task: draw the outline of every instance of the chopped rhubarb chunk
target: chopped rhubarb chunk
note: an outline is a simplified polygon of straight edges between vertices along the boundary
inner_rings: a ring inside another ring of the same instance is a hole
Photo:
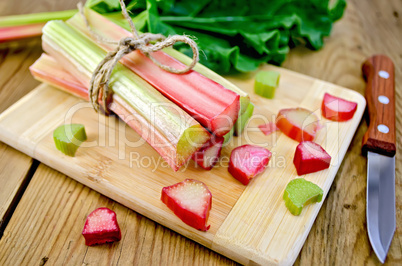
[[[255,78],[254,90],[256,94],[266,98],[273,99],[275,94],[275,91],[279,84],[280,73],[276,71],[262,71],[258,72]]]
[[[121,232],[117,221],[115,212],[107,208],[102,207],[95,210],[89,214],[86,220],[83,231],[82,233],[85,239],[85,244],[89,246],[107,243],[118,241],[121,239]]]
[[[331,159],[331,156],[318,144],[311,141],[302,141],[297,147],[295,153],[294,160],[294,164],[296,168],[298,175],[302,175],[319,171],[325,169],[329,168]]]
[[[326,118],[330,120],[337,121],[345,121],[350,120],[353,116],[357,108],[357,104],[358,103],[345,100],[331,95],[327,93],[325,93],[322,103],[321,109],[322,111],[322,115]]]
[[[267,166],[272,155],[270,151],[264,148],[258,146],[248,145],[243,145],[233,149],[230,158],[228,170],[232,176],[241,182],[242,184],[247,185],[251,179],[264,171]]]
[[[167,206],[170,209],[186,224],[202,231],[207,231],[210,227],[207,223],[212,202],[212,195],[211,193],[205,184],[199,181],[191,179],[187,179],[179,183],[163,188],[161,199]]]
[[[274,132],[280,129],[276,126],[276,124],[272,122],[267,122],[269,123],[263,124],[258,126],[260,130],[261,130],[264,135],[269,135]]]
[[[313,141],[319,128],[319,124],[317,116],[309,110],[302,108],[290,108],[280,110],[277,117],[276,125],[284,134],[293,139],[299,142],[304,141]]]
[[[290,181],[287,186],[284,193],[283,197],[286,206],[291,213],[296,216],[300,215],[304,206],[318,202],[321,202],[323,195],[323,190],[317,185],[311,182],[307,181],[303,178],[297,178]]]

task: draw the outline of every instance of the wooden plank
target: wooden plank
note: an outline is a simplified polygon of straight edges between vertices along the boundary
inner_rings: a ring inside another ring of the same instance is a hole
[[[324,49],[312,53],[301,47],[293,49],[283,66],[289,69],[344,86],[364,94],[365,83],[361,75],[360,67],[364,60],[374,54],[385,54],[393,60],[395,65],[396,121],[397,146],[396,165],[396,190],[397,228],[387,258],[385,265],[399,265],[402,261],[402,200],[402,156],[400,147],[402,132],[402,107],[401,103],[402,95],[402,43],[398,40],[402,39],[401,23],[402,15],[402,2],[397,0],[384,1],[368,1],[350,0],[343,18],[335,24],[330,37],[326,40],[326,44]],[[368,239],[366,223],[366,198],[367,166],[366,158],[361,155],[361,142],[367,127],[366,121],[362,121],[331,188],[297,260],[295,265],[317,265],[321,264],[342,265],[380,265]]]
[[[40,37],[17,42],[5,43],[0,44],[0,113],[16,102],[39,84],[29,73],[28,67],[37,59],[42,52]],[[4,227],[20,197],[25,188],[26,184],[30,177],[28,173],[32,166],[33,159],[25,155],[0,142],[0,237]],[[22,0],[17,2],[5,1],[0,1],[0,15],[10,15],[22,13],[39,12],[49,11],[49,5],[39,5],[31,1]],[[64,4],[57,6],[50,7],[51,10],[56,10],[63,7],[69,7]],[[71,3],[71,8],[74,8],[75,3]]]
[[[31,90],[39,83],[26,75],[29,66],[41,52],[40,42],[37,40],[32,42],[30,46],[26,49],[22,49],[17,47],[7,47],[0,50],[0,113],[6,109]],[[26,184],[30,177],[28,173],[32,165],[33,160],[28,156],[0,142],[0,233],[0,237],[21,195],[25,188]]]
[[[138,214],[48,167],[41,164],[33,177],[0,242],[0,265],[38,265],[45,260],[48,265],[168,265],[234,265],[235,263],[206,248],[201,246]],[[99,207],[108,207],[116,212],[119,225],[122,232],[122,238],[120,242],[93,247],[87,247],[81,234],[87,214]]]
[[[169,167],[161,162],[160,156],[132,130],[127,130],[113,117],[105,117],[90,110],[90,105],[64,93],[44,85],[39,87],[10,108],[0,116],[0,139],[84,184],[136,211],[198,242],[242,263],[260,263],[293,262],[296,258],[319,210],[320,204],[310,208],[294,227],[294,231],[273,236],[271,232],[281,232],[291,224],[294,218],[286,209],[281,199],[284,188],[289,181],[297,176],[291,161],[297,143],[284,135],[274,139],[264,136],[258,129],[258,125],[262,123],[261,119],[272,121],[273,117],[281,108],[301,106],[312,110],[320,117],[320,106],[325,91],[358,102],[358,109],[353,119],[343,123],[323,121],[325,130],[321,130],[316,140],[327,149],[333,158],[333,163],[329,171],[325,171],[309,176],[327,192],[352,138],[365,108],[365,100],[361,95],[341,87],[280,68],[265,65],[264,69],[281,71],[281,81],[276,98],[272,100],[264,99],[252,93],[254,76],[240,80],[232,79],[234,83],[243,85],[249,93],[256,108],[245,134],[240,138],[235,138],[230,146],[224,148],[223,155],[227,159],[232,148],[245,143],[256,144],[270,148],[273,152],[271,168],[246,188],[228,174],[226,167],[218,167],[206,172],[190,164],[185,170],[174,173]],[[209,220],[212,228],[207,232],[199,232],[181,222],[160,200],[160,192],[163,187],[179,182],[190,177],[206,183],[214,196],[212,209]],[[74,158],[63,155],[54,148],[52,132],[59,124],[72,122],[85,124],[89,139]],[[284,248],[279,253],[272,245],[278,238],[286,240]],[[259,222],[266,215],[273,217],[276,222],[269,223]],[[274,163],[280,159],[284,159],[285,168]],[[128,145],[127,139],[137,140],[137,145]],[[272,192],[268,197],[262,188]],[[233,226],[242,229],[234,233]],[[265,215],[259,216],[263,210]],[[296,86],[301,89],[295,91]]]
[[[28,174],[32,164],[32,158],[0,142],[0,182],[1,186],[0,193],[0,238],[4,229],[4,228],[16,205],[21,194],[25,188],[26,184],[30,177]]]

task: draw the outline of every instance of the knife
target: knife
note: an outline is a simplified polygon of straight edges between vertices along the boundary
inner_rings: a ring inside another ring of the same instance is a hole
[[[365,61],[362,67],[363,75],[366,81],[366,97],[370,122],[368,129],[363,138],[362,147],[363,152],[367,152],[368,165],[367,172],[367,204],[366,208],[367,228],[371,245],[379,260],[384,264],[396,227],[395,184],[395,168],[396,138],[395,127],[394,66],[391,59],[383,55],[374,55]]]

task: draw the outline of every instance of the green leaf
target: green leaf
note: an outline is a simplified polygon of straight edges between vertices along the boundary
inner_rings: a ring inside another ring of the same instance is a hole
[[[218,1],[206,0],[126,0],[125,2],[134,17],[137,29],[166,35],[185,34],[194,36],[201,51],[200,62],[220,74],[230,73],[234,71],[244,72],[254,70],[262,63],[267,62],[279,65],[284,61],[290,48],[299,45],[304,45],[313,50],[321,49],[324,44],[324,37],[329,36],[334,22],[342,17],[346,4],[346,0],[253,0],[249,1],[237,0],[222,0]],[[109,13],[120,9],[117,0],[88,0],[87,5],[101,13]],[[192,52],[188,46],[179,43],[175,48],[190,56]]]
[[[97,12],[102,14],[105,13],[113,12],[121,10],[119,1],[113,0],[88,0],[85,5],[85,6],[94,10]]]

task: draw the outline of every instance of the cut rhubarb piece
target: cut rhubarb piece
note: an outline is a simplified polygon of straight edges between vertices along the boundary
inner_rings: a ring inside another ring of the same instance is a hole
[[[289,182],[285,190],[283,197],[286,206],[291,213],[296,216],[300,215],[304,206],[317,202],[321,202],[323,195],[323,191],[320,187],[313,183],[305,180],[304,178],[297,178]]]
[[[168,187],[164,187],[162,190],[161,200],[186,224],[198,230],[207,231],[210,227],[207,223],[212,202],[212,195],[211,193],[205,184],[199,181],[191,179],[186,179],[186,180]]]
[[[53,137],[55,144],[56,148],[65,154],[69,156],[74,157],[76,152],[78,148],[87,138],[84,125],[80,124],[67,124],[59,126],[55,129],[53,133]]]
[[[246,144],[238,147],[232,150],[230,158],[228,170],[231,175],[242,183],[242,184],[247,185],[250,181],[253,178],[264,171],[267,166],[272,155],[270,151],[264,148],[258,146],[250,145]]]
[[[198,151],[194,153],[193,157],[192,157],[195,162],[200,166],[206,170],[211,170],[216,163],[219,159],[224,139],[223,137],[212,137],[210,141],[206,143],[206,145]]]
[[[254,109],[254,105],[251,103],[250,102],[247,108],[243,114],[239,115],[239,117],[235,124],[235,130],[234,134],[237,136],[239,136],[241,135],[249,120],[253,114]]]
[[[357,103],[355,102],[348,101],[341,98],[336,97],[327,93],[325,93],[322,103],[321,110],[324,117],[330,120],[337,121],[345,121],[350,120],[353,116],[357,108]]]
[[[309,110],[302,108],[290,108],[280,110],[277,116],[276,125],[284,134],[293,139],[299,142],[304,141],[313,141],[319,128],[319,124],[317,116]]]
[[[121,232],[117,220],[115,212],[105,207],[102,207],[95,210],[89,214],[86,220],[83,230],[82,235],[84,236],[86,245],[89,246],[113,242],[121,240]]]
[[[298,175],[302,175],[311,173],[323,170],[329,168],[331,159],[331,156],[318,144],[314,142],[310,141],[302,141],[297,147],[295,153],[294,160],[294,164],[296,168]]]
[[[258,126],[260,130],[261,130],[264,135],[269,135],[273,133],[274,132],[279,130],[276,125],[276,124],[272,122],[267,122],[269,123],[263,124]]]
[[[208,78],[193,70],[183,74],[178,75],[164,70],[158,66],[149,58],[140,51],[137,50],[128,54],[121,59],[122,64],[127,67],[150,84],[165,96],[193,117],[216,136],[223,136],[229,132],[237,119],[240,106],[239,98],[238,94],[224,87],[220,84]],[[118,41],[132,34],[95,12],[90,10],[86,10],[90,24],[98,26],[94,30],[98,34],[104,38]],[[176,59],[161,51],[150,54],[154,58],[162,64],[177,69],[184,69],[186,66]],[[81,16],[77,15],[68,21],[68,23],[79,29],[90,37],[91,36]],[[107,51],[111,51],[116,48],[108,43],[101,43],[94,41],[94,43],[99,43],[101,47]]]
[[[275,91],[279,84],[280,73],[276,71],[262,71],[258,72],[255,78],[254,90],[256,94],[266,98],[273,99],[275,94]]]
[[[117,64],[112,74],[110,86],[113,91],[113,100],[117,97],[121,99],[119,103],[125,110],[130,112],[131,116],[125,118],[124,121],[130,120],[133,128],[167,161],[172,168],[176,171],[199,149],[210,139],[210,134],[194,119],[167,99],[150,85],[121,64]],[[92,74],[98,64],[104,57],[106,53],[85,36],[61,21],[51,21],[43,29],[42,41],[44,50],[56,59],[59,64],[88,88]]]

